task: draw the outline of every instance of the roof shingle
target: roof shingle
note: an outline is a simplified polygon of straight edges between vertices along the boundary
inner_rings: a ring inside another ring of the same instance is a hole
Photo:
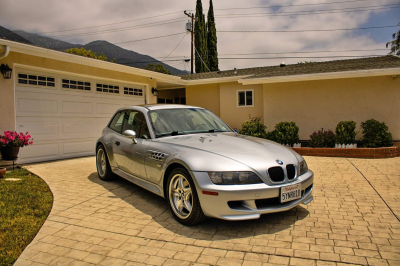
[[[215,72],[211,72],[191,74],[181,75],[182,79],[187,80],[196,80],[228,77],[241,76],[250,76],[245,79],[282,76],[298,75],[323,73],[340,72],[362,70],[382,69],[389,68],[396,68],[400,67],[400,58],[396,56],[389,55],[385,56],[353,59],[339,60],[321,62],[303,63],[288,65],[284,67],[276,66],[259,67],[242,69],[237,69],[235,75],[234,70]]]

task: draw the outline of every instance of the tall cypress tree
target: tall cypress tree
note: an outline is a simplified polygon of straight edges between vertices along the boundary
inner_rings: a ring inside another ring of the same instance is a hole
[[[203,13],[202,3],[201,0],[197,0],[196,7],[196,11],[195,18],[196,18],[194,30],[195,32],[195,69],[196,73],[201,73],[207,71],[208,58],[207,53],[207,29],[205,23],[205,17]]]
[[[213,4],[212,0],[210,0],[210,4],[207,19],[207,30],[208,28],[207,37],[208,62],[210,71],[218,71],[219,69],[218,55],[217,46],[217,37],[215,19],[213,9]]]

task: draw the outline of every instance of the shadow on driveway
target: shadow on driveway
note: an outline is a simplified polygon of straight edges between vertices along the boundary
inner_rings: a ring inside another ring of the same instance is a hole
[[[191,226],[184,226],[175,220],[170,211],[167,200],[152,193],[122,178],[117,178],[113,181],[107,182],[100,180],[96,172],[94,172],[87,177],[92,182],[102,186],[114,195],[108,198],[117,198],[121,199],[132,206],[136,210],[151,217],[151,219],[162,227],[176,234],[198,240],[223,240],[244,238],[262,235],[271,235],[293,227],[295,223],[304,219],[309,215],[309,211],[300,205],[288,211],[284,212],[262,215],[260,219],[243,221],[228,221],[211,218],[197,225]]]

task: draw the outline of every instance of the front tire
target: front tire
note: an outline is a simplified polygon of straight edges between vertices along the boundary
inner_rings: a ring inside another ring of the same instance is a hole
[[[193,225],[198,223],[206,219],[206,217],[203,212],[201,208],[196,189],[195,185],[189,173],[185,169],[181,168],[175,168],[170,174],[168,178],[167,187],[167,197],[170,208],[173,215],[177,221],[185,225]]]
[[[98,175],[101,180],[105,181],[109,181],[114,179],[114,175],[112,172],[105,149],[103,145],[99,145],[97,149],[96,156],[96,166]]]

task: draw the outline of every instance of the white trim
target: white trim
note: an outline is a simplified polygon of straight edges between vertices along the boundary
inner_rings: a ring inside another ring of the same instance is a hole
[[[247,108],[245,107],[249,108],[254,107],[254,102],[255,98],[254,89],[238,89],[240,90],[236,90],[237,102],[236,100],[237,108]],[[241,106],[239,104],[239,93],[241,92],[245,92],[245,105]],[[252,105],[247,105],[246,93],[247,91],[251,91],[252,93]]]
[[[31,45],[25,44],[20,43],[7,40],[0,40],[0,45],[6,45],[10,46],[10,51],[15,52],[27,54],[61,61],[90,66],[114,71],[143,76],[150,78],[154,78],[160,81],[173,82],[181,80],[180,77],[155,72],[127,66],[105,61],[89,58],[67,53],[48,49]]]
[[[237,82],[244,78],[252,76],[253,75],[244,75],[240,76],[227,77],[219,78],[202,79],[194,80],[185,80],[186,82],[186,86],[198,85],[211,84],[215,84],[233,82]]]
[[[387,68],[385,69],[359,70],[355,71],[338,72],[320,73],[316,74],[294,75],[286,76],[268,77],[249,79],[242,79],[238,81],[240,83],[244,85],[258,84],[273,83],[292,82],[297,81],[318,80],[335,79],[350,78],[363,77],[382,76],[389,75],[387,76],[396,75],[400,75],[400,68]]]

